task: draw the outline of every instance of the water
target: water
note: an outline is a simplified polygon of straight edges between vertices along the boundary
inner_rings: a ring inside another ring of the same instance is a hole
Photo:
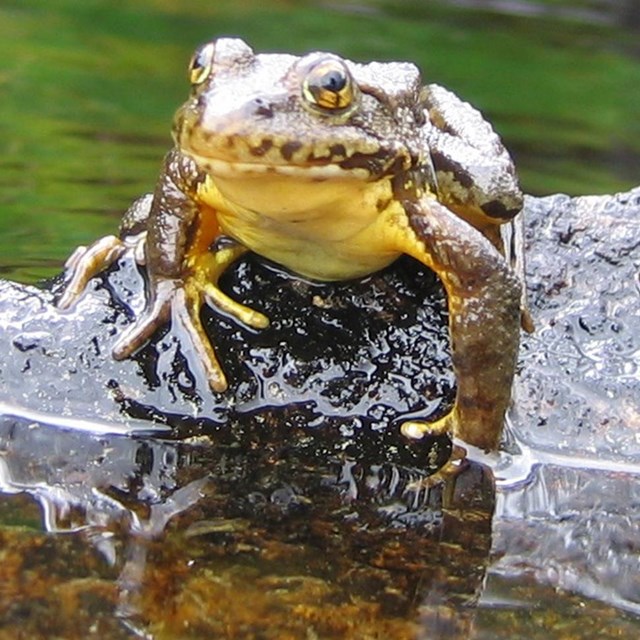
[[[30,282],[55,273],[72,248],[114,229],[121,214],[131,200],[153,187],[162,156],[170,146],[169,132],[172,115],[187,93],[186,66],[195,45],[219,34],[240,34],[257,50],[331,50],[360,60],[397,59],[418,62],[428,80],[444,84],[481,108],[494,123],[516,158],[526,192],[606,193],[626,189],[637,183],[640,165],[640,71],[634,3],[575,2],[533,2],[497,3],[498,10],[487,10],[483,2],[370,2],[329,4],[265,2],[182,2],[178,11],[171,3],[147,0],[112,3],[96,0],[79,3],[68,0],[4,0],[0,7],[0,104],[2,212],[0,219],[0,271],[10,277]]]
[[[475,638],[638,637],[638,623],[636,466],[535,457],[523,470],[511,470],[495,491],[477,466],[467,474],[467,502],[452,501],[389,468],[361,469],[327,463],[310,474],[308,460],[274,460],[266,450],[247,460],[212,443],[79,432],[73,416],[65,417],[66,430],[51,428],[40,414],[9,417],[6,411],[0,425],[1,547],[0,637],[95,637],[367,638],[442,637],[444,623],[433,615],[439,602],[463,630],[470,623],[465,605],[479,592],[485,568],[489,574],[475,622]],[[106,0],[0,0],[0,273],[26,283],[54,275],[74,247],[113,230],[132,199],[152,188],[168,145],[171,116],[187,94],[186,64],[195,45],[219,34],[241,35],[257,50],[330,50],[360,60],[408,59],[419,64],[428,80],[444,84],[484,110],[513,152],[527,193],[609,193],[636,185],[640,171],[640,69],[637,40],[640,21],[635,2],[472,2],[216,2],[144,0],[111,3]],[[375,536],[377,524],[407,527],[404,546],[394,546],[393,537]],[[461,582],[451,595],[444,586],[453,576]]]

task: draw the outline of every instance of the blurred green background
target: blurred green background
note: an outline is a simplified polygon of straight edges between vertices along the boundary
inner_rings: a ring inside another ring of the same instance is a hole
[[[505,140],[516,159],[524,189],[530,193],[596,194],[624,190],[640,183],[640,8],[636,0],[504,1],[363,0],[356,2],[182,0],[0,0],[0,275],[29,283],[57,272],[73,247],[115,230],[121,214],[135,197],[153,188],[161,159],[170,145],[171,116],[187,94],[186,66],[195,45],[222,34],[243,36],[256,50],[302,52],[327,49],[357,60],[411,60],[422,68],[425,81],[441,83],[482,109]]]

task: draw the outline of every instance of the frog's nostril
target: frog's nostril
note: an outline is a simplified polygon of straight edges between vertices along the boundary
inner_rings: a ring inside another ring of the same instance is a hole
[[[254,115],[269,119],[274,117],[273,110],[271,104],[265,100],[261,98],[255,98],[252,103],[253,111]]]

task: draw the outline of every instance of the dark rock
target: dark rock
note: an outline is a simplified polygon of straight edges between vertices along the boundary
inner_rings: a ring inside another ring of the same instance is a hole
[[[410,415],[436,418],[449,408],[454,394],[446,322],[446,304],[440,284],[432,273],[408,258],[364,281],[321,285],[296,279],[253,256],[240,262],[227,272],[220,286],[233,297],[268,314],[272,325],[264,331],[251,330],[206,308],[202,316],[231,383],[224,394],[213,394],[199,372],[191,372],[181,351],[181,337],[168,326],[131,359],[116,363],[110,356],[111,344],[144,303],[144,279],[128,254],[112,270],[93,280],[88,291],[70,313],[59,312],[53,304],[62,284],[57,280],[44,290],[6,282],[0,285],[0,344],[6,356],[0,370],[0,397],[12,412],[64,417],[96,423],[105,431],[122,429],[123,422],[130,428],[151,431],[169,427],[174,437],[215,436],[215,442],[252,444],[265,441],[298,447],[311,447],[320,455],[349,455],[375,462],[393,462],[424,467],[427,453],[435,446],[435,469],[450,455],[450,440],[445,437],[412,443],[399,434],[399,424]]]
[[[7,282],[0,284],[0,345],[5,356],[0,366],[0,398],[5,412],[36,412],[58,419],[99,423],[105,430],[170,428],[172,436],[214,435],[219,442],[284,441],[326,452],[376,456],[382,461],[410,463],[424,457],[424,447],[437,446],[446,457],[448,442],[427,442],[414,451],[398,433],[399,422],[411,415],[435,419],[452,403],[455,382],[450,363],[445,299],[439,282],[430,271],[408,258],[362,281],[320,285],[300,280],[253,256],[241,261],[226,273],[221,286],[233,297],[266,313],[273,320],[268,330],[252,331],[206,308],[203,317],[231,384],[226,394],[213,394],[198,373],[190,371],[182,354],[180,336],[168,326],[132,359],[116,363],[110,356],[111,343],[143,306],[144,279],[128,255],[113,270],[93,280],[87,293],[71,313],[60,313],[53,304],[60,281],[43,290]],[[640,308],[639,297],[640,189],[619,196],[526,198],[528,289],[537,332],[523,338],[520,370],[515,383],[515,405],[509,416],[518,438],[537,449],[624,457],[639,454],[640,378]]]

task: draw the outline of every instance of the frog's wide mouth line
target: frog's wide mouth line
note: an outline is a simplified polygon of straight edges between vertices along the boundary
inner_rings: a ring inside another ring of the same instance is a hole
[[[366,179],[370,177],[369,171],[361,167],[352,167],[346,168],[337,164],[329,162],[325,164],[280,164],[228,160],[201,155],[188,151],[188,155],[192,158],[200,168],[210,175],[225,178],[244,177],[249,175],[258,176],[283,176],[294,177],[316,181],[330,180],[339,178]]]

